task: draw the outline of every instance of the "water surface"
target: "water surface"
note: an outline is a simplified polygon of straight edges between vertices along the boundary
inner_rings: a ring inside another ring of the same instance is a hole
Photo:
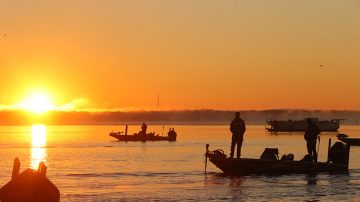
[[[165,134],[169,127],[174,127],[178,133],[178,142],[118,142],[107,134],[112,131],[123,130],[125,126],[49,126],[36,125],[32,126],[0,126],[0,185],[5,184],[11,177],[13,158],[20,157],[22,170],[28,167],[36,168],[39,161],[45,161],[48,166],[47,177],[57,185],[61,193],[61,201],[93,201],[146,200],[168,200],[172,201],[185,200],[249,200],[253,201],[278,200],[360,200],[360,147],[351,147],[350,172],[346,174],[286,175],[275,176],[257,175],[238,177],[225,177],[213,164],[208,164],[208,174],[204,175],[204,160],[205,144],[210,144],[210,149],[223,149],[228,155],[231,135],[228,126],[194,126],[190,125],[166,126],[163,133],[163,126],[149,126],[147,130]],[[243,145],[242,156],[252,158],[259,158],[265,147],[278,147],[280,154],[293,153],[296,159],[301,159],[306,152],[306,148],[302,133],[288,133],[272,134],[265,131],[263,126],[248,126]],[[336,133],[321,133],[319,160],[326,161],[328,139],[336,140]],[[360,126],[342,126],[340,132],[356,137],[360,137]],[[141,126],[129,126],[129,133],[137,132]]]

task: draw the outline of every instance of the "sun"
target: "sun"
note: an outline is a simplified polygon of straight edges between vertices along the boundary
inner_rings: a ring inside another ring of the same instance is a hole
[[[22,108],[31,112],[38,114],[40,114],[48,111],[54,109],[54,107],[50,101],[48,97],[42,94],[34,94],[27,98],[22,102],[21,107]]]

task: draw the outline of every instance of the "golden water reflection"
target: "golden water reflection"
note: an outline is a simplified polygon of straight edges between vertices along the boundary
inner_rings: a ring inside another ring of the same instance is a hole
[[[46,162],[47,155],[46,144],[46,126],[44,125],[32,125],[31,136],[32,143],[31,154],[31,166],[33,169],[37,169],[39,164],[41,161]]]

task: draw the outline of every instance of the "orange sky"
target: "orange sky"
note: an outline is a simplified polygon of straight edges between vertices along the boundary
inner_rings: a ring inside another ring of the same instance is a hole
[[[360,83],[360,4],[357,0],[281,1],[222,1],[208,0],[100,1],[81,0],[45,1],[25,1],[3,0],[0,5],[0,106],[11,106],[18,103],[34,91],[41,91],[50,96],[55,105],[74,103],[81,109],[156,109],[158,91],[160,95],[160,109],[197,109],[201,108],[232,109],[304,108],[309,109],[360,109],[360,94],[358,90]]]

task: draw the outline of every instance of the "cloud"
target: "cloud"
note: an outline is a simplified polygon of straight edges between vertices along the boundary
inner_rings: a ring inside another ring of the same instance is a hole
[[[15,106],[5,105],[0,105],[0,110],[15,110],[19,107]]]
[[[57,110],[62,111],[83,111],[88,109],[89,107],[89,100],[85,98],[77,98],[70,101],[70,102],[58,107],[56,107]]]

